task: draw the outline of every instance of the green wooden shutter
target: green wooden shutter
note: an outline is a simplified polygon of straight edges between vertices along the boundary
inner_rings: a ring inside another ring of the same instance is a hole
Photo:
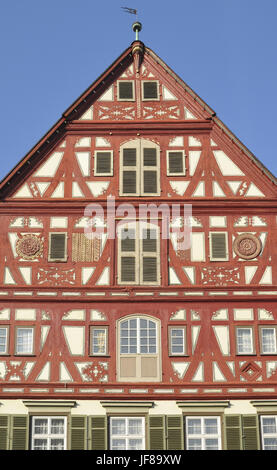
[[[133,89],[133,82],[131,81],[122,81],[118,83],[118,98],[121,100],[131,100],[134,98]]]
[[[242,450],[242,434],[241,415],[226,415],[225,418],[225,426],[226,446],[226,450]]]
[[[84,416],[72,416],[71,419],[71,450],[86,450],[87,448],[87,418]]]
[[[216,260],[226,260],[227,256],[226,233],[211,233],[211,259]]]
[[[0,450],[8,450],[9,445],[9,441],[8,439],[9,435],[8,430],[9,432],[9,416],[7,415],[0,415]]]
[[[183,162],[184,164],[183,152],[181,151],[171,151],[169,152],[168,153],[168,174],[171,175],[179,175],[179,174],[183,175],[184,173],[184,167]]]
[[[66,260],[66,236],[68,236],[64,233],[51,233],[50,236],[50,246],[49,261],[53,260],[54,261],[62,261]]]
[[[96,154],[96,169],[95,174],[98,175],[102,175],[104,174],[111,175],[112,169],[112,155],[110,151],[97,151]]]
[[[246,450],[259,450],[259,446],[258,425],[258,419],[257,415],[243,415],[242,417],[243,433],[243,449]]]
[[[180,450],[184,449],[183,423],[183,416],[167,416],[167,450]]]
[[[149,416],[149,449],[152,450],[165,450],[166,446],[165,443],[165,416],[161,416],[157,415],[158,416]]]
[[[107,421],[106,416],[91,416],[90,419],[90,446],[91,450],[107,450]]]
[[[155,100],[158,99],[158,83],[154,81],[146,81],[144,82],[143,83],[143,98],[151,100],[151,99]]]
[[[28,416],[19,415],[17,416],[12,416],[11,419],[11,450],[27,450],[28,448]]]

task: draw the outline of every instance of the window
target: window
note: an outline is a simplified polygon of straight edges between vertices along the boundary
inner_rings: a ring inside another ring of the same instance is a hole
[[[41,416],[32,417],[31,440],[31,446],[32,450],[66,450],[66,417],[54,416],[56,417]]]
[[[34,352],[34,328],[24,327],[16,327],[16,343],[15,354],[20,355],[26,355],[33,354]]]
[[[185,340],[185,334],[186,330],[185,326],[179,327],[181,326],[170,326],[169,329],[169,355],[174,356],[182,356],[186,354],[186,350],[185,349],[186,345]]]
[[[0,327],[0,354],[7,354],[8,350],[8,327],[2,327],[4,326]]]
[[[122,381],[160,381],[160,362],[159,333],[158,322],[153,319],[145,317],[130,317],[119,322],[118,335],[118,378]]]
[[[238,327],[237,326],[236,331],[237,355],[238,354],[254,354],[253,332],[252,328],[250,327]]]
[[[262,449],[265,450],[277,450],[277,416],[271,416],[267,415],[269,416],[262,416],[260,417],[261,421],[261,429]]]
[[[220,421],[220,417],[216,416],[206,417],[191,416],[186,418],[186,450],[221,450],[221,436]]]
[[[160,154],[158,145],[153,142],[141,139],[135,139],[137,140],[130,141],[122,146],[120,152],[120,196],[160,196]]]
[[[159,226],[151,224],[141,223],[130,223],[118,228],[118,284],[132,285],[160,285],[160,231]]]
[[[183,151],[167,151],[167,175],[172,176],[176,176],[185,175],[185,152]]]
[[[134,90],[134,82],[132,81],[127,81],[123,80],[125,81],[118,81],[118,100],[121,101],[134,101],[134,95],[135,97]]]
[[[112,176],[113,174],[113,155],[112,151],[97,151],[95,152],[94,161],[94,175],[97,176]]]
[[[92,326],[91,329],[91,355],[96,356],[104,356],[108,354],[108,327],[100,327]]]
[[[277,352],[276,339],[276,327],[269,327],[261,326],[259,330],[260,332],[260,341],[261,353],[264,354],[276,354]]]
[[[154,81],[150,80],[152,81],[142,81],[142,98],[144,101],[151,100],[159,100],[158,83],[158,81]]]
[[[145,417],[110,417],[110,450],[141,450],[145,449]]]
[[[57,232],[55,233],[49,233],[49,248],[48,261],[53,261],[57,262],[62,261],[67,261],[67,233]]]
[[[210,260],[213,261],[227,261],[228,259],[228,244],[227,233],[225,232],[210,232],[210,238],[209,236],[210,244]]]

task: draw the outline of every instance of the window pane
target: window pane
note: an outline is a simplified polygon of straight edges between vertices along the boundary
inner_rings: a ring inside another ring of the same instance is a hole
[[[201,420],[199,419],[188,419],[188,434],[201,434]]]
[[[111,428],[112,435],[125,435],[126,433],[126,423],[125,419],[113,419],[112,422],[112,430]]]
[[[95,354],[106,354],[106,334],[107,330],[103,329],[93,329],[92,346],[92,353]]]
[[[273,328],[263,328],[262,331],[262,352],[265,353],[275,353],[276,351],[276,336],[275,329]]]
[[[205,419],[204,422],[204,433],[207,434],[216,434],[218,433],[217,424],[217,419]]]
[[[126,445],[126,440],[124,439],[112,439],[111,444],[111,450],[127,450]]]
[[[51,420],[51,433],[54,434],[64,434],[64,419],[57,419],[55,418]]]
[[[48,420],[46,419],[41,419],[37,418],[36,420],[35,418],[34,430],[34,434],[48,434]]]
[[[218,439],[205,439],[205,450],[218,450],[219,446],[218,448]]]
[[[64,448],[64,440],[62,439],[51,439],[51,450],[63,450]]]
[[[263,433],[265,434],[269,434],[276,433],[276,419],[273,417],[271,417],[265,418],[265,416],[262,420]]]
[[[142,443],[143,445],[143,440],[141,439],[129,439],[128,444],[128,450],[142,450],[143,448]]]
[[[277,450],[277,438],[265,438],[264,441],[264,449],[267,450]]]
[[[201,439],[188,439],[188,450],[201,450]]]
[[[17,331],[17,353],[32,353],[33,347],[33,329],[22,328],[18,328]]]
[[[4,353],[6,352],[7,340],[7,328],[0,328],[0,353]]]
[[[33,448],[33,450],[48,450],[47,443],[47,439],[34,439]]]
[[[129,419],[128,433],[131,435],[141,435],[142,433],[142,420],[140,419]]]
[[[248,354],[246,353],[251,353],[253,352],[252,341],[252,330],[247,328],[238,328],[237,331],[237,338],[238,352]]]

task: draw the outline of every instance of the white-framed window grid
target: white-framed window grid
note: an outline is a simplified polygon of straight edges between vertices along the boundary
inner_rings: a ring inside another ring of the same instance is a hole
[[[186,450],[221,450],[222,443],[221,442],[221,424],[219,416],[190,416],[185,418],[186,426]]]
[[[4,355],[8,353],[8,339],[9,327],[7,326],[0,326],[0,355]]]
[[[169,355],[172,356],[182,356],[186,355],[186,326],[169,326],[168,334],[169,338]]]
[[[263,450],[277,450],[277,415],[261,415],[260,418],[261,435],[262,447]]]
[[[30,355],[34,354],[34,332],[35,328],[33,327],[18,326],[16,327],[15,348],[15,354],[18,355]]]
[[[237,354],[242,355],[254,354],[255,350],[254,345],[253,328],[252,327],[244,326],[238,326],[235,328],[236,334],[236,340]]]
[[[64,416],[32,416],[31,437],[31,450],[67,450],[67,418]]]
[[[277,352],[277,331],[275,326],[259,326],[260,342],[261,354],[276,354]]]
[[[94,356],[104,356],[108,354],[108,327],[106,326],[101,327],[99,326],[91,326],[90,328],[91,340],[91,347],[90,354]]]
[[[110,450],[145,450],[145,417],[133,417],[110,417],[109,423],[110,445]]]
[[[150,319],[144,318],[130,318],[120,322],[120,354],[157,354],[157,324]]]

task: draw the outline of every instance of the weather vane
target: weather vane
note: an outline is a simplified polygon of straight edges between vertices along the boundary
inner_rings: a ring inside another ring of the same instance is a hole
[[[132,24],[133,30],[136,34],[136,40],[139,40],[139,32],[140,32],[142,28],[142,24],[138,21],[138,10],[136,9],[125,7],[120,7],[127,13],[128,13],[132,14],[136,16],[136,22]]]

